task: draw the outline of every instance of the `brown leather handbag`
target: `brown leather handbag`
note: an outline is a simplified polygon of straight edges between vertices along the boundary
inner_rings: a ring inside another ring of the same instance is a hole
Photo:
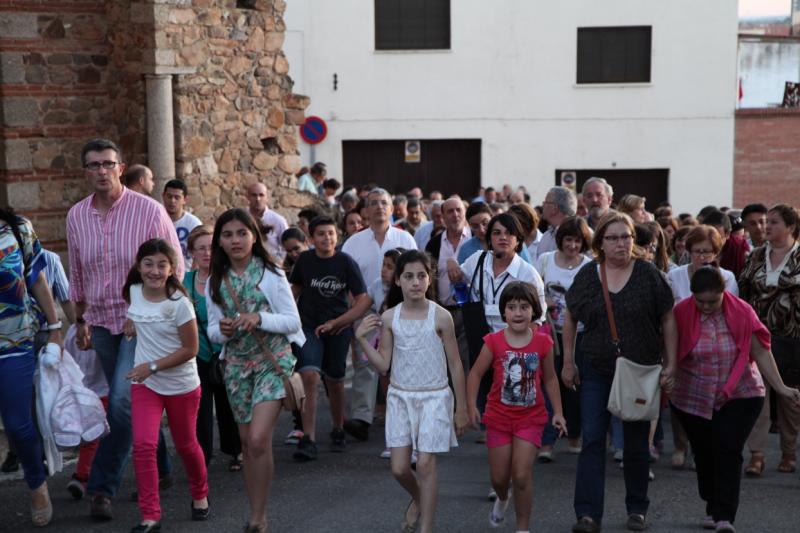
[[[274,355],[268,346],[261,331],[255,330],[251,332],[254,336],[264,354],[267,356],[276,372],[283,382],[286,394],[282,401],[283,407],[289,411],[304,411],[305,400],[306,396],[301,376],[298,372],[293,371],[288,375],[278,363]],[[241,305],[230,283],[228,276],[224,275],[224,281],[225,285],[239,313],[245,313],[246,311]]]

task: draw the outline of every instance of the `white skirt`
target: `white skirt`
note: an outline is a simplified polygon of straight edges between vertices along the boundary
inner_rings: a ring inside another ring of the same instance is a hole
[[[410,446],[418,452],[435,453],[447,452],[450,448],[458,445],[454,429],[453,415],[454,401],[451,389],[447,387],[432,391],[408,391],[398,389],[390,385],[388,391],[386,403],[386,419],[385,430],[386,446],[390,448]]]

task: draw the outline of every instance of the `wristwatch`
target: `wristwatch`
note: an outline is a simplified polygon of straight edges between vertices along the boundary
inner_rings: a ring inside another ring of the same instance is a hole
[[[76,323],[80,325],[82,325],[86,324],[86,322],[84,318],[82,317],[77,317],[76,319]]]
[[[156,374],[158,371],[159,370],[157,365],[155,362],[151,362],[149,365],[149,369],[151,373],[152,374]]]
[[[55,323],[49,323],[47,324],[45,329],[48,331],[61,330],[62,327],[62,323],[63,322],[59,321]]]

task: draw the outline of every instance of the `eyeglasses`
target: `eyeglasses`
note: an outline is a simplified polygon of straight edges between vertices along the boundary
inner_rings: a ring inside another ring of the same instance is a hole
[[[86,169],[94,172],[99,171],[101,167],[107,170],[113,169],[120,163],[116,161],[105,160],[101,162],[92,162],[84,165],[85,170]]]
[[[712,255],[710,256],[716,255],[714,251],[712,250],[693,250],[690,252],[692,255],[701,256],[707,256]]]
[[[657,252],[658,246],[657,244],[651,244],[644,248],[649,252],[654,254]]]
[[[623,235],[605,235],[603,238],[604,241],[611,244],[615,244],[621,241],[626,243],[633,239],[633,235],[629,234],[625,234]]]

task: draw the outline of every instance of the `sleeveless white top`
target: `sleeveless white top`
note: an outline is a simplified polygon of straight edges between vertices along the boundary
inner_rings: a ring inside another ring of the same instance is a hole
[[[392,322],[392,331],[394,339],[391,368],[391,385],[401,390],[418,391],[443,389],[448,386],[446,358],[442,340],[436,332],[435,319],[435,305],[429,301],[427,316],[425,320],[410,320],[401,318],[403,304],[401,303],[396,307]]]

